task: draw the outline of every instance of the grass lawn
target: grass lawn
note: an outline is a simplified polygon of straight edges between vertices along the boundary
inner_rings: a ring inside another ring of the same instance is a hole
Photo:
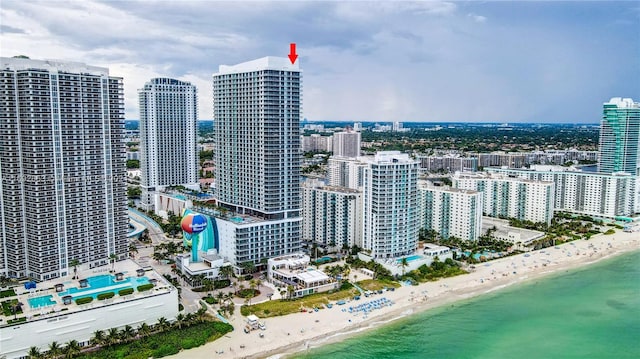
[[[400,287],[400,284],[394,281],[388,280],[382,280],[368,279],[357,282],[357,285],[361,287],[362,289],[367,290],[375,291],[386,288],[391,287],[397,288]]]
[[[291,300],[274,300],[248,306],[242,306],[241,311],[242,315],[254,314],[262,318],[280,316],[300,312],[301,307],[310,308],[316,307],[321,308],[331,301],[336,301],[342,299],[351,298],[360,292],[354,288],[350,288],[331,293],[328,292],[309,295],[302,298]]]
[[[0,298],[2,298],[16,296],[14,289],[7,289],[9,290],[0,291]]]

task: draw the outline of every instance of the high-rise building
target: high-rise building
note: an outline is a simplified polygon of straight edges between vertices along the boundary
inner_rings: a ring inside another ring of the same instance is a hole
[[[219,72],[213,75],[213,90],[216,150],[214,157],[215,164],[216,194],[219,205],[232,212],[235,216],[217,221],[221,239],[220,253],[235,263],[250,261],[258,263],[263,259],[301,250],[300,137],[301,72],[297,61],[294,65],[287,58],[265,57],[233,66],[219,66]]]
[[[312,134],[309,136],[301,136],[301,147],[303,152],[331,152],[333,149],[333,136],[323,136],[319,134]]]
[[[361,139],[361,133],[359,132],[347,130],[348,131],[342,132],[334,133],[333,138],[333,155],[341,157],[356,157],[360,155]]]
[[[159,200],[158,192],[169,186],[175,186],[179,185],[193,189],[198,190],[197,109],[197,89],[191,83],[169,78],[155,78],[145,84],[143,88],[138,91],[139,96],[141,151],[141,168],[142,206],[148,210],[157,210]]]
[[[640,103],[634,101],[630,98],[613,98],[603,105],[603,118],[601,124],[599,146],[599,153],[598,170],[603,173],[624,172],[634,175],[640,176]]]
[[[532,180],[501,175],[483,173],[456,173],[452,178],[452,183],[455,188],[478,191],[483,193],[483,213],[488,216],[510,218],[530,221],[535,223],[540,222],[550,224],[553,217],[554,201],[554,185],[553,181]]]
[[[455,237],[465,240],[476,241],[482,233],[482,213],[483,209],[482,200],[483,200],[482,193],[477,191],[459,189],[443,186],[437,186],[427,183],[419,183],[419,200],[420,228],[435,230],[441,238],[448,239],[446,238]]]
[[[340,187],[346,187],[354,189],[361,189],[363,185],[363,169],[367,165],[356,158],[340,157],[331,156],[328,161],[327,170],[327,183],[329,186]]]
[[[411,159],[408,154],[403,154],[398,151],[377,152],[373,158],[364,157],[360,160],[366,164],[363,170],[363,248],[371,251],[371,255],[375,258],[394,258],[414,253],[417,248],[419,222],[418,213],[418,190],[417,186],[418,172],[418,162]]]
[[[351,247],[355,245],[361,246],[362,234],[362,193],[358,190],[342,187],[325,186],[322,182],[316,179],[309,179],[303,183],[302,189],[303,195],[303,239],[315,243],[326,248],[330,247],[339,249],[345,246]]]
[[[107,68],[88,66],[81,63],[33,60],[24,58],[1,58],[0,90],[3,94],[3,100],[0,104],[0,222],[0,274],[12,277],[29,277],[40,281],[67,275],[73,262],[78,261],[92,267],[108,264],[112,255],[121,258],[126,257],[128,249],[126,236],[128,229],[126,202],[123,83],[121,78],[111,77]]]

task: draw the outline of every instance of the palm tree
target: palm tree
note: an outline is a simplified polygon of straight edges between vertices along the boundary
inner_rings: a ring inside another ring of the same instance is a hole
[[[201,307],[196,313],[197,317],[199,322],[202,322],[207,311],[207,309]]]
[[[288,285],[287,288],[288,298],[291,299],[295,289],[292,285]]]
[[[402,270],[402,274],[404,278],[405,273],[405,269],[408,265],[408,261],[406,257],[403,257],[401,261]]]
[[[120,333],[120,336],[124,342],[125,342],[134,337],[135,336],[135,332],[133,328],[129,325],[126,325],[122,330]]]
[[[184,324],[185,316],[181,313],[179,313],[176,317],[176,321],[175,325],[179,328],[177,329],[181,329],[183,324]]]
[[[77,266],[81,263],[76,259],[72,259],[69,263],[69,265],[73,267],[74,273],[74,275],[72,279],[77,279]]]
[[[221,292],[218,292],[216,296],[216,297],[218,300],[219,305],[222,306],[223,302],[223,298],[225,297],[225,293]]]
[[[109,257],[112,263],[112,271],[115,271],[115,262],[117,258],[117,255],[115,253],[111,253]]]
[[[160,331],[164,331],[167,327],[169,324],[166,318],[162,317],[161,316],[158,320],[157,325],[156,325],[159,329]]]
[[[149,325],[145,322],[143,322],[138,328],[137,332],[139,336],[144,337],[148,335],[151,331],[151,329]]]
[[[135,253],[136,255],[138,252],[137,246],[132,242],[130,242],[129,245],[129,254],[131,257],[135,257]]]
[[[233,268],[229,265],[220,267],[219,274],[225,277],[225,279],[229,279],[234,273]]]
[[[260,290],[260,288],[263,283],[264,282],[260,279],[256,279],[255,282],[257,286],[257,289]]]
[[[60,345],[55,341],[51,343],[50,342],[48,349],[47,356],[51,358],[56,358],[61,355],[62,352],[61,349]]]
[[[93,334],[93,338],[90,340],[91,344],[96,345],[102,345],[104,344],[106,340],[105,336],[104,331],[100,330],[96,330]]]
[[[30,347],[28,352],[27,355],[29,359],[39,359],[42,357],[42,353],[41,353],[39,348],[34,346],[33,346],[31,347]]]
[[[120,334],[118,329],[116,328],[110,328],[108,331],[107,336],[107,340],[110,346],[111,345],[118,343],[120,340]]]
[[[66,345],[64,349],[65,354],[65,358],[72,358],[78,354],[80,353],[80,347],[79,343],[75,340],[70,340]]]

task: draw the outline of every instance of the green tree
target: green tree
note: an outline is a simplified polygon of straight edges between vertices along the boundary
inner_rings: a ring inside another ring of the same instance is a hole
[[[144,322],[138,327],[137,332],[141,337],[145,337],[151,333],[151,329],[149,325],[145,322]]]
[[[120,342],[120,333],[118,329],[116,328],[110,328],[107,332],[107,342],[111,345],[116,344]]]
[[[115,271],[115,264],[117,257],[118,256],[114,253],[111,253],[109,257],[112,263],[112,268],[111,270],[112,272]]]
[[[65,358],[72,358],[76,356],[80,353],[80,346],[77,340],[70,340],[63,349]]]
[[[47,356],[51,358],[55,358],[59,357],[62,353],[62,349],[59,344],[55,341],[49,344],[49,345],[47,353]]]
[[[220,268],[219,274],[225,278],[226,279],[227,279],[231,278],[234,274],[234,272],[232,266],[228,265]]]
[[[141,161],[132,159],[126,161],[126,165],[127,169],[135,169],[140,168],[140,162]]]
[[[127,187],[127,195],[128,199],[136,199],[141,197],[141,195],[142,191],[140,187],[136,186],[131,186]]]
[[[104,331],[100,330],[96,330],[93,334],[93,336],[90,341],[91,344],[96,345],[101,345],[105,344],[106,340],[105,334]]]
[[[39,348],[34,346],[30,347],[28,352],[27,355],[29,359],[40,359],[42,356],[42,354]]]
[[[126,342],[127,341],[131,339],[135,336],[135,330],[129,325],[127,325],[121,330],[120,335],[121,339]]]
[[[402,270],[402,274],[404,277],[405,273],[405,269],[408,265],[408,261],[406,257],[403,257],[401,261]]]
[[[70,266],[72,266],[74,271],[74,275],[72,279],[77,279],[77,266],[81,263],[76,259],[72,259],[69,263]]]

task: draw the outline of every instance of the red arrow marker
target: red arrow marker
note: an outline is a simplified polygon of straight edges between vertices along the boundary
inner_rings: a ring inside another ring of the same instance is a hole
[[[296,44],[294,43],[290,43],[290,53],[288,56],[293,65],[298,57],[298,56],[296,53]]]

